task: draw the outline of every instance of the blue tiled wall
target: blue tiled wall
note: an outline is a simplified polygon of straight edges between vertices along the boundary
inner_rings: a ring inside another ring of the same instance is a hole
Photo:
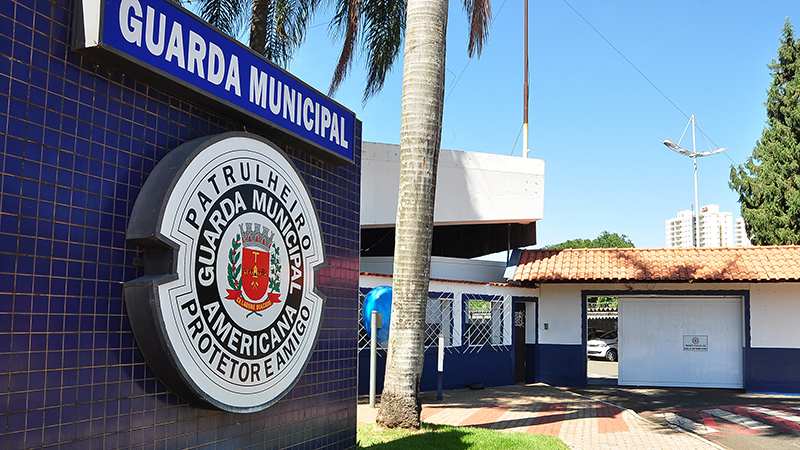
[[[192,407],[168,392],[147,368],[130,330],[122,297],[122,282],[141,276],[137,250],[125,242],[125,232],[132,205],[147,175],[168,150],[194,138],[242,128],[238,123],[169,95],[120,71],[83,58],[70,50],[72,2],[68,0],[0,0],[0,172],[0,428],[0,446],[9,449],[38,448],[81,449],[98,448],[185,449],[349,448],[355,446],[360,133],[357,129],[356,165],[333,167],[284,145],[308,185],[322,222],[328,265],[318,273],[318,288],[328,297],[316,351],[297,385],[283,400],[259,414],[231,414]]]

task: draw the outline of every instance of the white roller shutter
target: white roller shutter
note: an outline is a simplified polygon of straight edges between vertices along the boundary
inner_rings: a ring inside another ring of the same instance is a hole
[[[741,297],[698,297],[624,297],[619,299],[619,385],[636,386],[707,387],[720,388],[743,388],[743,310]]]

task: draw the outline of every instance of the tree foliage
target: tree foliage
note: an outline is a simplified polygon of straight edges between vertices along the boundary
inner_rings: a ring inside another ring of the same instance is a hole
[[[751,155],[744,164],[731,168],[729,187],[739,194],[739,200],[748,235],[754,245],[781,245],[800,244],[800,102],[800,41],[795,37],[794,28],[787,17],[783,28],[777,60],[768,65],[773,77],[765,104],[767,113],[767,123]]]
[[[285,66],[291,59],[294,52],[304,40],[306,28],[321,0],[179,0],[183,4],[188,6],[194,4],[194,8],[202,18],[232,37],[237,38],[244,30],[249,29],[249,47],[278,65]]]
[[[359,47],[361,48],[367,75],[367,79],[363,97],[364,103],[381,90],[387,74],[391,71],[402,43],[406,27],[406,15],[407,0],[329,0],[335,3],[336,13],[329,27],[334,37],[343,39],[343,44],[328,94],[333,96],[345,78]],[[487,39],[491,20],[491,0],[462,0],[462,7],[468,19],[469,30],[467,50],[469,56],[480,56],[484,41]]]
[[[632,241],[625,235],[620,235],[616,233],[609,233],[608,231],[604,231],[596,238],[591,240],[589,239],[576,239],[570,240],[557,244],[543,247],[543,249],[556,249],[581,248],[631,248],[635,247]]]
[[[588,300],[590,307],[599,308],[618,308],[618,297],[589,297]]]
[[[333,40],[342,42],[342,46],[327,95],[333,96],[345,79],[358,53],[363,60],[367,75],[363,98],[364,103],[380,92],[397,59],[405,35],[407,0],[174,0],[191,8],[205,20],[227,34],[238,39],[249,29],[249,47],[273,62],[284,67],[290,62],[296,50],[303,42],[310,22],[320,7],[332,6],[334,14],[329,24],[329,31]],[[469,56],[480,56],[484,42],[488,35],[491,18],[490,0],[462,0],[462,5],[468,20],[469,30],[467,49]]]
[[[367,73],[367,81],[364,91],[363,100],[366,101],[381,90],[387,75],[391,70],[401,47],[406,25],[406,0],[334,0],[336,11],[329,27],[334,37],[343,39],[342,47],[329,90],[329,95],[334,95],[345,78],[359,47],[361,48]]]

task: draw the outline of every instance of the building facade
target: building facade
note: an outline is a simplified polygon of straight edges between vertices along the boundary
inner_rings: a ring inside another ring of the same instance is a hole
[[[438,386],[438,358],[440,341],[444,343],[442,350],[444,357],[442,377],[442,389],[462,389],[477,383],[487,386],[509,385],[535,378],[532,372],[526,376],[526,367],[533,369],[533,364],[526,365],[526,361],[533,361],[533,352],[527,355],[524,340],[519,336],[525,332],[524,303],[536,301],[530,296],[530,290],[506,284],[431,278],[426,311],[424,364],[420,384],[420,391],[436,391]],[[359,323],[359,394],[369,394],[370,338],[362,319]],[[392,275],[368,273],[361,273],[360,290],[362,302],[373,288],[392,285]],[[376,390],[380,393],[383,386],[386,362],[386,343],[379,343],[376,364]],[[445,270],[449,261],[438,259],[431,264]]]
[[[536,244],[536,222],[542,218],[544,193],[544,161],[538,159],[441,149],[438,168],[429,295],[427,303],[425,362],[419,389],[428,391],[437,389],[437,356],[440,334],[444,339],[444,364],[443,385],[445,389],[464,388],[476,382],[487,386],[506,385],[534,378],[533,373],[526,375],[526,360],[534,357],[533,352],[527,355],[524,341],[525,323],[522,318],[525,303],[536,301],[526,295],[528,290],[509,285],[504,282],[506,262],[477,260],[473,258]],[[373,288],[392,285],[394,224],[396,216],[400,165],[400,147],[395,145],[366,142],[363,147],[362,164],[360,291],[362,300]],[[369,339],[362,319],[359,323],[359,394],[369,393]],[[377,363],[378,391],[382,388],[386,352],[379,350]]]
[[[619,331],[618,385],[742,389],[748,392],[800,393],[800,342],[792,322],[800,312],[800,271],[793,262],[800,258],[800,246],[750,247],[687,249],[582,249],[514,251],[502,283],[431,279],[426,314],[426,353],[420,388],[430,392],[437,388],[438,335],[444,336],[444,389],[465,388],[476,382],[489,386],[541,382],[568,387],[589,385],[587,341],[598,319],[615,319],[598,329]],[[369,344],[365,328],[359,327],[359,393],[368,393]],[[361,273],[361,296],[378,286],[391,286],[390,274]],[[592,299],[598,297],[617,297],[619,306],[598,315]],[[378,391],[382,384],[386,352],[378,350]],[[435,261],[437,275],[448,274],[453,261]],[[495,278],[487,271],[485,266],[483,277]],[[477,269],[461,272],[478,274]]]
[[[695,238],[694,231],[694,213],[690,210],[678,211],[677,217],[667,220],[665,225],[666,231],[666,247],[688,248],[693,246]]]
[[[619,300],[619,385],[724,388],[742,389],[751,392],[800,393],[800,337],[795,331],[794,321],[800,312],[800,271],[795,263],[800,257],[800,247],[795,246],[743,247],[684,249],[597,249],[523,250],[510,281],[528,289],[535,302],[526,303],[527,344],[535,349],[534,372],[537,378],[526,380],[565,386],[587,386],[587,369],[588,299],[595,296],[614,296]]]
[[[736,219],[734,227],[734,246],[751,246],[752,244],[747,233],[744,218],[740,217]]]
[[[720,212],[718,204],[709,204],[700,209],[698,223],[699,231],[695,228],[694,219],[694,212],[690,210],[679,211],[677,217],[665,221],[666,241],[666,248],[710,247],[726,247],[734,245],[733,221],[731,212]]]

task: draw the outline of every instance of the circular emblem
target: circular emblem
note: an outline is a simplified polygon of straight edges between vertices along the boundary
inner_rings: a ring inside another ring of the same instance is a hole
[[[267,140],[244,133],[230,133],[187,143],[169,153],[152,172],[135,203],[127,238],[145,249],[145,277],[126,283],[125,298],[137,342],[156,375],[177,394],[190,402],[234,412],[249,412],[264,409],[280,399],[296,383],[311,356],[321,321],[324,299],[315,289],[315,270],[325,262],[320,225],[306,186],[285,154]]]

